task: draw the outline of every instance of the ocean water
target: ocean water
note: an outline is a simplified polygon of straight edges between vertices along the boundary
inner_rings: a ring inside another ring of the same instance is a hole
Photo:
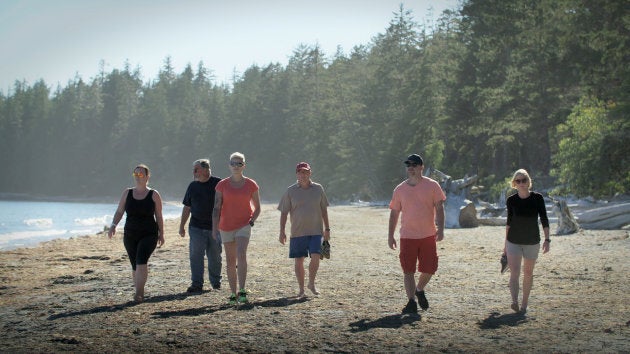
[[[0,201],[0,250],[8,250],[23,247],[34,247],[40,242],[61,238],[70,238],[76,236],[94,234],[103,230],[105,226],[110,225],[118,204],[96,203],[85,203],[30,201]],[[163,203],[163,219],[172,219],[181,216],[182,205],[175,203]],[[124,224],[125,216],[118,225],[121,231]]]

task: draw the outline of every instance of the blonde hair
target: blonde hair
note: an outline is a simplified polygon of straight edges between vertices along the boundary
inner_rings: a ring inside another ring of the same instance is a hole
[[[230,155],[230,160],[234,159],[232,158],[237,158],[241,160],[244,164],[245,162],[245,157],[243,153],[237,152],[235,152]]]
[[[511,187],[515,189],[516,189],[516,185],[515,180],[522,176],[523,177],[527,178],[528,182],[528,189],[531,190],[533,183],[533,182],[527,170],[523,169],[517,169],[519,170],[515,171],[511,180]]]

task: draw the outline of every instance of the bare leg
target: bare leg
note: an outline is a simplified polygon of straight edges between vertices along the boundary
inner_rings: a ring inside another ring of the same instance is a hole
[[[533,284],[533,274],[534,268],[536,261],[535,259],[524,259],[523,264],[523,292],[521,306],[521,312],[525,313],[527,309],[528,304],[528,300]]]
[[[295,273],[299,288],[299,292],[297,296],[299,298],[304,296],[304,284],[305,278],[304,261],[304,257],[299,257],[301,258],[295,258],[294,265]]]
[[[420,276],[418,280],[417,287],[416,285],[417,290],[422,291],[424,291],[425,288],[428,283],[432,277],[432,274],[424,273],[420,273]],[[414,295],[415,297],[415,292]]]
[[[320,255],[318,254],[312,254],[310,259],[309,268],[309,282],[308,287],[311,291],[313,294],[318,295],[320,294],[318,290],[316,289],[315,284],[315,280],[317,273],[319,265],[320,259]]]
[[[134,299],[137,302],[142,302],[144,298],[144,289],[148,276],[148,264],[142,265],[136,265],[136,271],[133,272],[134,280],[135,291],[136,293]]]
[[[231,293],[236,294],[237,290],[237,282],[236,259],[236,241],[228,242],[223,244],[225,252],[226,260],[226,271],[228,278],[229,285],[231,290]]]
[[[134,301],[137,302],[138,302],[137,285],[136,272],[137,271],[132,269],[132,279],[135,293],[134,296]]]
[[[238,266],[237,268],[239,289],[245,289],[246,278],[247,274],[247,249],[249,241],[249,238],[245,237],[236,237],[236,248],[237,262]]]
[[[518,304],[519,284],[521,268],[522,255],[518,254],[507,253],[508,260],[508,264],[510,269],[510,273],[509,286],[512,302],[511,308],[516,312],[520,311],[519,310]]]
[[[415,278],[414,273],[404,273],[404,283],[405,289],[408,299],[416,301],[415,300]]]

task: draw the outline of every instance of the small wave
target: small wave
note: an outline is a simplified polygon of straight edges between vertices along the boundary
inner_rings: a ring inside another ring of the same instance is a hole
[[[105,215],[104,216],[87,218],[75,218],[73,222],[77,225],[86,226],[103,225],[108,225],[111,221],[111,216]]]
[[[19,240],[26,239],[42,237],[55,236],[67,235],[69,230],[46,230],[44,231],[30,231],[16,232],[8,233],[0,235],[0,242],[5,241]]]
[[[44,227],[49,227],[53,225],[53,222],[51,218],[43,218],[39,219],[27,219],[23,221],[23,223],[29,226]]]
[[[83,229],[69,230],[68,232],[73,235],[82,235],[80,236],[87,235],[91,235],[96,233],[100,230],[96,230],[93,228],[91,229]]]

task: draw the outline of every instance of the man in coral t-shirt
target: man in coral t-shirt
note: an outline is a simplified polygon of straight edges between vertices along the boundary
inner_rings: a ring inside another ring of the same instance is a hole
[[[394,236],[399,217],[402,211],[400,234],[400,261],[404,276],[404,283],[407,296],[409,300],[407,304],[403,309],[403,313],[417,313],[416,295],[418,298],[418,302],[423,310],[428,309],[429,305],[424,292],[425,287],[438,267],[438,259],[436,243],[444,238],[444,224],[445,220],[444,205],[446,198],[441,188],[437,182],[423,175],[423,160],[418,154],[412,154],[404,162],[407,168],[407,179],[395,187],[392,199],[389,205],[390,210],[388,244],[391,249],[396,249],[397,245]],[[420,275],[416,285],[415,277],[416,264]]]

